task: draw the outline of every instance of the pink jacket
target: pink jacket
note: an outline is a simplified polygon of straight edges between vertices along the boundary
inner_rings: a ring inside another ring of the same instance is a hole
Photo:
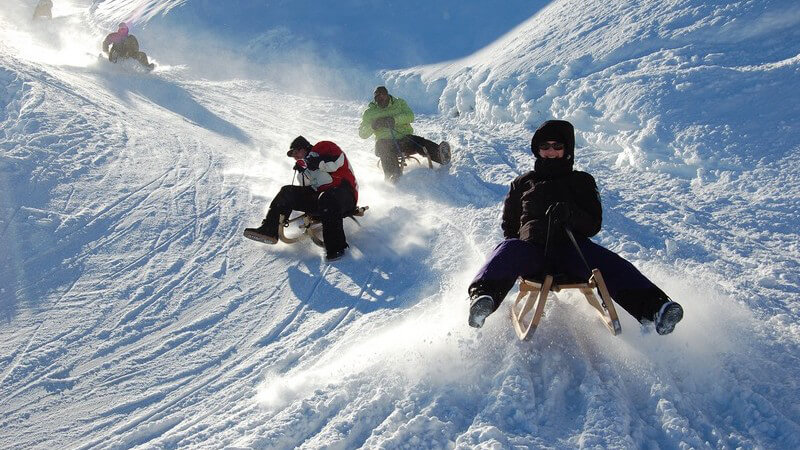
[[[107,52],[108,48],[111,44],[118,44],[122,43],[129,34],[129,28],[120,26],[117,32],[110,33],[103,42],[103,50]]]

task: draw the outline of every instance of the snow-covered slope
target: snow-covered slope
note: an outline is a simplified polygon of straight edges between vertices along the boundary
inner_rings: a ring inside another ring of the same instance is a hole
[[[25,23],[32,0],[0,11],[0,400],[0,446],[11,448],[179,448],[449,448],[453,447],[794,448],[800,446],[798,292],[798,151],[796,11],[789,2],[743,2],[706,6],[706,2],[585,2],[555,1],[490,47],[457,62],[385,73],[390,86],[426,112],[441,104],[443,114],[422,115],[415,124],[419,134],[454,143],[454,162],[447,171],[410,170],[396,187],[385,185],[370,146],[355,134],[364,102],[285,93],[282,85],[251,76],[205,78],[210,68],[168,56],[173,31],[159,28],[161,21],[180,21],[181,1],[90,2],[56,2],[56,21],[44,25]],[[580,133],[577,164],[598,178],[605,207],[605,225],[597,240],[630,259],[686,308],[686,318],[670,337],[649,334],[623,312],[623,335],[611,337],[580,298],[560,294],[531,343],[516,342],[504,306],[479,332],[466,327],[466,284],[500,237],[498,208],[509,181],[532,166],[528,145],[532,124],[551,116],[574,120]],[[311,244],[264,246],[240,238],[243,227],[257,225],[277,188],[292,181],[285,147],[296,135],[337,141],[349,154],[361,186],[361,203],[371,206],[360,227],[347,223],[352,254],[333,266]],[[160,65],[150,76],[96,59],[99,25],[124,10],[141,13],[137,34]],[[368,21],[349,3],[330,11],[327,19],[338,26]],[[225,16],[206,22],[206,32],[232,39]],[[214,65],[240,70],[237,55],[218,52]],[[330,89],[330,78],[303,78],[319,93]],[[371,73],[339,81],[356,91]]]
[[[440,0],[433,2],[422,0],[406,0],[401,3],[389,0],[342,0],[335,2],[321,2],[313,0],[240,0],[232,3],[213,0],[105,0],[92,6],[92,21],[109,26],[123,20],[162,32],[173,29],[191,39],[203,36],[201,48],[208,43],[205,37],[212,37],[215,45],[231,45],[250,58],[289,61],[320,58],[329,71],[333,52],[338,63],[375,69],[398,68],[463,57],[484,47],[535,13],[548,2],[541,0],[505,0],[501,8],[489,2],[473,0]],[[163,20],[151,20],[163,14]]]

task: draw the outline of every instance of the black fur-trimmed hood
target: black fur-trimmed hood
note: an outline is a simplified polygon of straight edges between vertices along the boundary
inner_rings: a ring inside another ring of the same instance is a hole
[[[574,127],[570,122],[562,120],[547,120],[535,131],[531,141],[531,150],[535,157],[539,159],[538,149],[538,145],[543,142],[552,141],[564,142],[565,146],[565,158],[574,159],[575,140]]]

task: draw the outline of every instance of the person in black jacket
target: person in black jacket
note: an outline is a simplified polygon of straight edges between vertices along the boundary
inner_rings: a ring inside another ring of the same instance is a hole
[[[536,158],[534,170],[518,177],[512,183],[504,204],[502,224],[505,240],[498,245],[468,288],[471,303],[468,324],[479,329],[489,315],[497,309],[518,278],[540,276],[546,273],[563,274],[572,278],[588,280],[591,274],[568,239],[565,226],[572,231],[579,247],[589,264],[600,270],[613,299],[641,323],[653,321],[658,334],[670,334],[683,316],[683,309],[625,259],[588,239],[600,232],[602,220],[602,208],[595,180],[589,173],[573,170],[575,138],[573,125],[564,120],[548,120],[537,129],[531,141],[531,148]]]

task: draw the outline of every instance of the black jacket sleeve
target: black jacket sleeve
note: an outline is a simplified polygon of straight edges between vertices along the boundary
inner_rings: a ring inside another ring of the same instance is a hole
[[[516,178],[511,184],[510,189],[505,199],[504,204],[501,227],[505,238],[519,238],[519,234],[521,214],[521,197],[520,178]]]
[[[576,233],[586,237],[590,237],[595,235],[600,231],[602,223],[602,208],[599,194],[595,180],[590,174],[583,172],[576,172],[571,184],[571,191],[572,197],[570,207],[571,214],[568,223],[571,229]]]

